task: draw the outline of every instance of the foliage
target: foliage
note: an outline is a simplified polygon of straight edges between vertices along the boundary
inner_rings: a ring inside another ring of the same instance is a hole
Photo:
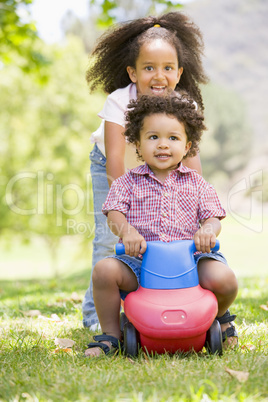
[[[87,61],[80,41],[70,36],[68,45],[64,47],[48,46],[38,39],[34,26],[21,17],[19,6],[28,6],[32,0],[0,0],[0,50],[5,62],[1,69],[0,82],[1,87],[0,132],[1,146],[0,155],[0,232],[5,235],[19,233],[24,240],[29,240],[34,235],[39,234],[48,242],[52,254],[54,254],[61,237],[67,234],[79,233],[84,235],[87,242],[90,237],[93,229],[91,188],[88,157],[90,132],[97,128],[99,120],[96,116],[104,101],[104,95],[89,96],[84,77]],[[209,131],[204,134],[202,153],[204,176],[209,179],[220,173],[226,181],[235,171],[243,166],[247,160],[251,136],[244,113],[243,105],[236,95],[221,89],[211,87],[204,90]],[[123,13],[136,19],[136,13],[145,14],[144,5],[134,1],[106,1],[99,2],[92,0],[92,5],[101,4],[103,13],[117,19]],[[33,75],[23,73],[31,70],[35,65],[42,77],[51,77],[46,85],[40,86]],[[166,10],[172,3],[168,1],[152,1],[146,3],[148,10],[161,4]],[[50,60],[45,69],[35,64],[38,59],[44,67],[45,60]],[[43,55],[43,59],[34,58],[34,54]]]
[[[238,314],[236,322],[240,336],[240,345],[238,349],[225,352],[222,357],[212,356],[202,353],[189,355],[177,354],[173,356],[166,355],[150,357],[142,352],[137,359],[131,359],[118,355],[111,357],[104,356],[99,359],[84,359],[83,353],[93,333],[81,326],[81,304],[78,297],[73,297],[72,292],[76,291],[81,300],[84,293],[85,281],[89,278],[87,274],[62,279],[58,282],[52,281],[0,282],[0,305],[0,356],[1,376],[0,399],[4,401],[18,400],[39,401],[118,401],[122,400],[135,401],[196,401],[265,401],[268,395],[266,376],[268,367],[267,333],[268,329],[267,312],[259,307],[267,302],[267,279],[253,278],[240,280],[241,291],[232,307],[232,312]],[[238,378],[229,375],[226,369],[250,373],[246,382],[240,382]],[[59,348],[55,338],[67,338],[76,342],[72,348]]]
[[[82,41],[86,53],[90,53],[95,45],[98,38],[104,31],[104,29],[102,30],[97,28],[97,20],[99,16],[98,13],[92,10],[89,15],[82,19],[78,18],[70,9],[64,16],[62,20],[62,24],[61,25],[65,36],[68,37],[69,35],[78,37]]]
[[[208,130],[204,132],[200,148],[204,175],[209,181],[213,181],[214,177],[220,172],[228,180],[248,163],[248,159],[251,153],[252,140],[252,132],[244,103],[237,93],[214,84],[210,84],[203,88],[203,92],[205,107],[205,117]]]
[[[257,155],[264,156],[264,163],[257,157],[255,158],[256,164],[266,169],[265,156],[267,161],[268,140],[267,131],[268,131],[267,108],[266,103],[268,83],[268,53],[261,50],[266,47],[268,40],[267,20],[268,16],[268,2],[261,0],[248,1],[238,0],[229,2],[225,0],[208,0],[204,1],[196,1],[185,7],[185,11],[189,13],[204,35],[205,43],[205,65],[207,73],[213,82],[217,82],[223,87],[228,87],[230,91],[237,92],[246,104],[246,116],[251,125],[253,141],[250,148],[255,151]]]
[[[90,132],[97,128],[99,120],[96,116],[104,101],[104,95],[89,96],[84,77],[87,61],[80,41],[70,37],[68,45],[64,47],[42,45],[39,49],[54,61],[48,68],[50,79],[46,86],[40,86],[31,75],[26,75],[14,65],[3,68],[0,80],[1,87],[0,136],[2,146],[0,152],[0,200],[0,231],[11,234],[20,233],[24,240],[31,239],[32,235],[41,235],[47,242],[54,255],[61,237],[67,234],[83,234],[87,242],[93,231],[92,203],[88,156]],[[221,90],[221,97],[217,97],[218,89],[211,88],[205,95],[210,130],[204,134],[204,144],[208,144],[202,151],[204,174],[210,177],[217,172],[224,172],[229,177],[235,169],[241,167],[246,162],[250,139],[241,103],[235,96]],[[237,165],[231,164],[231,160],[238,160]],[[243,150],[237,157],[237,149]],[[242,136],[248,140],[241,141]]]
[[[104,0],[98,1],[94,0],[90,0],[90,5],[98,5],[101,7],[101,11],[100,15],[98,19],[98,25],[102,28],[107,27],[112,24],[119,20],[124,21],[137,18],[142,17],[149,14],[149,13],[156,14],[158,9],[162,11],[160,12],[165,12],[171,9],[177,9],[183,6],[176,0],[171,1],[169,0],[151,0],[146,2],[137,0]]]
[[[32,2],[32,0],[0,0],[0,61],[4,64],[10,64],[16,62],[16,65],[20,67],[25,73],[33,72],[38,74],[41,80],[46,78],[46,72],[42,69],[50,62],[41,51],[40,53],[40,42],[35,25],[30,18],[28,7]]]
[[[268,172],[264,170],[262,171],[261,182],[257,181],[256,179],[252,181],[252,187],[254,187],[261,191],[258,192],[258,194],[257,198],[260,203],[268,203]],[[249,198],[251,195],[252,191],[251,187],[247,192],[246,194]]]
[[[72,218],[72,234],[79,223],[93,225],[91,210],[90,183],[88,153],[90,149],[89,137],[91,132],[98,126],[99,120],[96,116],[103,103],[103,97],[97,95],[92,102],[88,92],[84,75],[87,61],[79,40],[72,39],[63,49],[57,46],[43,47],[42,51],[46,51],[54,62],[49,68],[50,79],[46,86],[40,86],[31,75],[24,75],[22,71],[14,66],[4,67],[0,78],[1,91],[0,130],[1,145],[0,156],[1,179],[0,194],[1,203],[0,210],[0,231],[19,232],[24,239],[30,239],[33,233],[41,235],[46,239],[52,250],[56,247],[60,237],[68,234],[68,224]]]
[[[142,0],[101,0],[103,1],[89,0],[90,10],[89,15],[82,19],[79,19],[72,11],[68,11],[64,17],[62,25],[65,35],[71,34],[77,36],[82,40],[86,52],[91,52],[99,36],[103,33],[113,24],[117,22],[121,22],[143,17],[149,14],[157,15],[163,12],[172,11],[176,10],[182,7],[181,4],[176,1],[160,0],[149,0],[145,2]]]

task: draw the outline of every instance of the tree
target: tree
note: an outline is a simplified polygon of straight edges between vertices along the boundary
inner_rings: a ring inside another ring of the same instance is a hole
[[[101,12],[98,19],[98,23],[100,27],[106,27],[112,24],[117,21],[124,21],[137,18],[142,17],[149,14],[149,13],[156,14],[157,10],[161,10],[161,12],[182,7],[181,3],[176,0],[171,1],[169,0],[149,0],[145,2],[141,0],[90,0],[90,5],[99,5]]]
[[[0,231],[5,235],[19,234],[22,239],[27,240],[37,235],[42,237],[48,245],[52,256],[55,256],[55,251],[62,237],[68,235],[82,234],[87,243],[93,234],[94,226],[92,211],[91,185],[88,156],[91,147],[89,141],[90,133],[100,124],[96,114],[102,107],[104,100],[103,96],[96,94],[93,98],[89,96],[85,79],[85,73],[87,61],[81,42],[76,38],[71,39],[65,47],[43,45],[42,52],[47,53],[53,62],[49,67],[50,81],[41,88],[32,75],[26,75],[14,65],[3,67],[0,77],[1,90],[0,95],[0,138],[1,142],[0,153]]]
[[[86,18],[80,19],[72,12],[68,11],[63,18],[62,27],[65,35],[72,34],[79,37],[83,41],[86,53],[90,53],[95,45],[97,39],[102,33],[106,31],[108,27],[114,23],[130,20],[143,17],[149,14],[157,14],[168,11],[175,10],[183,6],[176,1],[158,0],[149,0],[145,2],[142,0],[89,0],[90,12]]]
[[[236,172],[240,170],[246,166],[251,150],[252,140],[252,130],[250,126],[248,117],[246,115],[246,106],[240,96],[234,91],[219,86],[215,84],[209,84],[203,88],[203,93],[205,108],[205,119],[208,130],[204,132],[200,147],[203,171],[204,176],[211,182],[216,181],[221,181],[223,185],[234,176]]]
[[[16,63],[24,72],[28,73],[31,72],[38,73],[41,79],[45,79],[45,71],[41,71],[43,67],[47,65],[49,61],[40,50],[41,40],[39,39],[35,25],[31,20],[28,7],[32,2],[32,0],[0,0],[0,61],[4,64],[12,64],[16,59]]]

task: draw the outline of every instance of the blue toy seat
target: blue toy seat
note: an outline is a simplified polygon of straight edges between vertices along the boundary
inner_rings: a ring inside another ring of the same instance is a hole
[[[192,240],[181,240],[167,243],[156,241],[148,242],[146,252],[143,257],[140,282],[142,287],[150,289],[179,289],[197,286],[199,282],[197,268],[194,257],[194,252],[196,251],[194,243]]]

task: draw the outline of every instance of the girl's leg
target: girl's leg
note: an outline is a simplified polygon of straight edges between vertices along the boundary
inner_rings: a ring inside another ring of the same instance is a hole
[[[229,307],[233,302],[237,296],[238,288],[238,283],[235,275],[233,271],[226,265],[216,260],[210,259],[200,259],[198,262],[198,267],[199,281],[202,288],[212,291],[215,295],[218,302],[218,312],[217,316],[222,317],[226,312]],[[234,337],[229,337],[226,342],[230,345],[236,344],[238,340]],[[221,325],[222,332],[227,331],[225,330],[232,325],[229,323],[225,323]]]
[[[98,262],[95,267],[92,275],[94,302],[103,333],[114,337],[120,339],[121,335],[119,319],[121,300],[119,290],[123,290],[128,292],[136,290],[138,286],[137,278],[130,268],[126,264],[114,258],[108,258]],[[87,349],[85,353],[88,356],[99,356],[103,351],[97,347],[95,348]],[[110,347],[112,345],[107,341],[102,341]]]
[[[114,244],[118,243],[118,238],[111,232],[107,224],[107,217],[101,212],[102,206],[108,194],[109,188],[106,171],[106,159],[97,146],[95,145],[90,155],[91,165],[90,169],[91,173],[93,194],[94,210],[95,236],[93,242],[92,263],[92,267],[90,281],[90,285],[86,292],[82,305],[83,317],[83,323],[84,327],[88,327],[93,330],[96,328],[99,323],[98,317],[95,308],[93,297],[92,277],[93,269],[97,262],[105,258],[106,257],[114,254]]]

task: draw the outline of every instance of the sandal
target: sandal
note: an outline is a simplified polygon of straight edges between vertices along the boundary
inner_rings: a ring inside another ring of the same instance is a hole
[[[114,354],[117,350],[122,349],[123,349],[123,345],[121,341],[113,336],[107,335],[104,333],[101,335],[97,335],[92,338],[97,342],[92,342],[88,344],[88,348],[94,348],[98,347],[98,348],[102,349],[105,354],[106,355],[110,354]],[[109,341],[111,344],[111,348],[107,345],[101,342],[102,341]]]
[[[232,321],[234,321],[236,317],[236,315],[231,315],[229,309],[228,309],[225,314],[221,317],[216,317],[216,318],[220,324],[230,323],[230,327],[229,327],[224,331],[222,333],[222,341],[225,342],[227,338],[234,337],[236,337],[237,339],[237,344],[234,346],[238,346],[238,337],[238,333]]]

